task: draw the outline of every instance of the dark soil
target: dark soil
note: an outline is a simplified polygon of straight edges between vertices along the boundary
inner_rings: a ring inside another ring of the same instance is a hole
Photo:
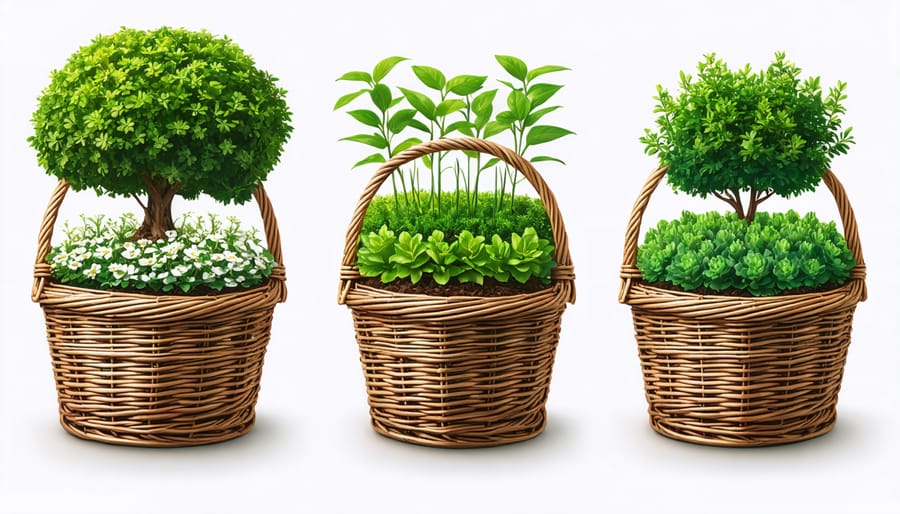
[[[430,277],[424,276],[417,284],[413,284],[408,280],[399,279],[385,285],[378,277],[363,277],[358,279],[357,283],[371,287],[398,293],[411,294],[423,294],[433,296],[462,296],[495,297],[537,292],[550,286],[544,285],[537,279],[532,279],[524,284],[513,281],[502,283],[490,278],[485,278],[483,286],[473,283],[460,284],[452,281],[446,285],[439,285]]]
[[[198,286],[186,293],[179,288],[174,288],[168,292],[158,291],[148,288],[137,288],[133,287],[125,288],[102,288],[79,285],[73,287],[77,287],[104,292],[112,292],[141,294],[155,296],[182,296],[186,297],[213,296],[235,292],[248,291],[265,285],[265,283],[248,288],[243,287],[231,288],[224,288],[221,290],[216,290],[206,286]],[[61,284],[65,286],[70,284]]]
[[[702,287],[688,291],[681,287],[676,285],[664,282],[655,282],[651,283],[643,281],[640,282],[652,287],[674,291],[691,293],[701,295],[729,296],[738,297],[756,297],[748,291],[732,288],[724,290],[714,290],[706,287]],[[816,288],[808,287],[800,287],[782,292],[777,296],[782,296],[797,295],[813,293],[823,293],[841,287],[838,285],[829,283]]]

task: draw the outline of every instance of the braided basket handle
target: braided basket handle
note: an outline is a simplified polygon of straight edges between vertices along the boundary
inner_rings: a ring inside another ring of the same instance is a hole
[[[32,291],[32,302],[38,302],[43,292],[45,282],[51,278],[51,268],[46,259],[51,249],[51,241],[59,210],[69,188],[69,183],[61,178],[54,189],[43,217],[38,236],[38,246],[34,270],[34,279]],[[271,273],[270,278],[277,281],[276,290],[280,302],[285,302],[287,294],[285,283],[285,275],[279,229],[271,202],[262,185],[258,185],[254,192],[254,197],[259,207],[264,226],[268,247],[275,260],[276,264]]]
[[[620,303],[626,303],[633,281],[638,280],[642,277],[640,270],[636,267],[638,240],[643,216],[651,196],[668,170],[668,166],[663,166],[653,171],[650,175],[635,201],[627,227],[624,249],[623,262],[620,273],[621,285],[618,299]],[[865,301],[867,294],[865,283],[866,270],[855,215],[845,190],[843,186],[830,169],[823,174],[823,181],[834,197],[844,230],[844,237],[857,265],[851,271],[850,280],[859,280],[861,287],[861,296],[860,301]]]
[[[419,144],[400,153],[382,165],[375,173],[364,190],[358,202],[346,234],[344,253],[343,255],[338,303],[342,305],[352,285],[360,276],[356,263],[356,255],[365,215],[370,203],[389,176],[401,166],[425,155],[452,150],[470,150],[492,155],[516,168],[535,189],[545,208],[551,227],[555,248],[554,252],[557,265],[552,272],[551,279],[559,281],[571,281],[569,303],[574,303],[574,272],[569,251],[568,239],[563,220],[554,195],[532,164],[523,157],[507,147],[482,139],[465,137],[441,139]]]

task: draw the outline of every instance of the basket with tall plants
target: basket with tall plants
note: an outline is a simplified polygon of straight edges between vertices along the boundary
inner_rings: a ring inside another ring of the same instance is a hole
[[[749,65],[734,71],[712,53],[699,63],[697,78],[681,73],[680,92],[674,96],[658,85],[657,130],[648,129],[641,139],[649,154],[659,154],[660,167],[651,174],[635,202],[626,232],[619,301],[631,306],[652,428],[666,436],[697,443],[727,446],[757,446],[802,441],[828,432],[836,422],[836,408],[856,305],[866,297],[864,261],[854,214],[844,188],[829,168],[832,157],[846,152],[853,139],[849,128],[841,130],[845,84],[840,81],[824,95],[818,78],[799,79],[800,69],[779,52],[769,67],[754,73]],[[731,207],[727,214],[684,212],[681,217],[647,229],[643,245],[639,243],[642,219],[652,193],[665,176],[676,190],[702,197],[713,196]],[[836,201],[843,229],[840,234],[834,222],[820,222],[814,213],[759,211],[760,205],[773,196],[791,197],[813,190],[823,182]]]
[[[262,182],[277,162],[291,130],[284,90],[231,40],[208,33],[163,27],[149,31],[124,28],[113,34],[99,36],[73,54],[63,68],[54,71],[33,116],[34,134],[29,139],[46,171],[59,178],[40,227],[31,299],[43,308],[63,428],[76,436],[108,443],[157,447],[194,445],[222,441],[247,433],[253,426],[265,351],[270,338],[274,306],[287,298],[278,224]],[[65,239],[54,246],[52,239],[61,205],[68,190],[93,189],[97,194],[134,197],[144,217],[84,215],[82,223],[65,227]],[[265,244],[254,229],[245,229],[235,217],[173,215],[172,202],[177,195],[192,200],[202,192],[223,203],[257,200],[264,227]]]
[[[469,447],[499,445],[536,437],[545,427],[547,398],[563,310],[575,299],[573,271],[564,224],[554,196],[532,163],[560,160],[546,155],[523,156],[535,147],[571,134],[567,129],[538,122],[560,107],[545,104],[562,86],[537,79],[567,69],[552,65],[529,69],[518,57],[496,56],[498,62],[509,75],[503,96],[485,86],[487,76],[458,75],[448,79],[442,71],[428,66],[411,66],[416,78],[429,92],[387,85],[384,78],[405,58],[391,57],[380,61],[371,72],[349,72],[340,79],[365,83],[362,88],[340,97],[334,109],[342,108],[361,96],[370,100],[374,109],[351,109],[347,113],[373,131],[344,138],[374,147],[377,151],[356,164],[381,163],[363,192],[347,229],[338,301],[351,309],[364,372],[373,427],[379,433],[402,441],[441,447]],[[502,135],[512,138],[512,149],[486,139]],[[506,110],[493,114],[496,97],[506,96]],[[523,192],[523,181],[531,185],[537,198]],[[377,195],[388,180],[391,192]]]

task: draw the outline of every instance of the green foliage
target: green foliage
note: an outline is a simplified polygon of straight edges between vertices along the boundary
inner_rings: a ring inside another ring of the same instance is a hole
[[[162,191],[161,183],[175,187],[180,195],[191,199],[203,192],[224,203],[249,201],[256,185],[264,180],[277,162],[292,129],[284,90],[276,86],[277,79],[254,66],[254,60],[228,39],[207,33],[165,27],[150,31],[123,28],[114,34],[98,36],[71,56],[63,68],[52,72],[50,83],[42,93],[32,120],[35,132],[29,140],[46,172],[67,180],[75,190],[91,188],[101,194],[130,195],[148,191],[150,182]]]
[[[66,223],[66,240],[50,250],[47,259],[55,279],[62,283],[81,287],[101,289],[115,288],[188,293],[202,286],[219,291],[225,288],[249,288],[265,282],[275,264],[273,257],[262,245],[256,230],[243,230],[236,218],[228,218],[225,224],[217,216],[195,217],[188,213],[176,222],[177,229],[166,234],[166,238],[155,241],[144,239],[133,241],[132,237],[138,225],[135,216],[127,213],[117,220],[99,215],[95,217],[82,216],[82,225],[71,227]]]
[[[362,234],[357,266],[363,276],[378,277],[385,283],[407,278],[414,284],[419,282],[426,273],[443,286],[453,279],[461,283],[473,282],[481,285],[486,277],[507,283],[511,277],[522,284],[534,277],[549,284],[551,270],[556,266],[553,257],[554,246],[548,240],[540,238],[533,228],[525,228],[521,234],[513,233],[509,242],[494,234],[490,245],[485,244],[483,236],[476,236],[464,229],[455,240],[447,240],[443,232],[435,229],[425,241],[421,233],[411,234],[403,230],[398,236],[384,225],[377,231]]]
[[[509,207],[497,210],[494,193],[481,193],[473,212],[461,205],[458,211],[453,204],[456,199],[455,192],[443,192],[443,203],[449,207],[439,214],[433,211],[427,211],[419,215],[408,209],[396,210],[395,205],[398,201],[404,206],[407,200],[426,202],[430,196],[429,192],[421,191],[416,194],[411,192],[398,198],[393,195],[376,196],[370,203],[363,222],[362,234],[378,231],[380,226],[385,225],[398,232],[406,231],[412,233],[429,234],[436,230],[443,231],[448,238],[454,238],[460,235],[462,231],[467,230],[475,234],[497,234],[508,241],[513,233],[521,233],[527,227],[533,227],[540,237],[552,241],[552,230],[543,204],[537,199],[521,195],[516,197]]]
[[[714,212],[699,214],[684,212],[679,220],[663,221],[646,232],[645,241],[638,249],[637,264],[645,280],[652,282],[667,282],[689,290],[705,287],[715,291],[734,289],[745,290],[756,296],[774,295],[800,288],[815,288],[841,285],[846,282],[855,263],[844,239],[838,232],[834,222],[820,223],[813,212],[800,217],[794,210],[783,213],[759,213],[750,224],[730,212],[724,215]]]
[[[738,70],[731,70],[712,53],[699,63],[696,80],[682,72],[680,78],[680,91],[675,97],[661,86],[657,86],[657,131],[646,129],[641,141],[649,155],[659,154],[661,165],[669,165],[668,180],[675,189],[703,197],[712,194],[729,203],[741,217],[752,219],[757,204],[774,194],[789,197],[815,188],[834,156],[846,153],[853,140],[850,127],[842,131],[840,115],[844,114],[845,83],[838,81],[824,99],[819,77],[799,80],[800,68],[786,60],[784,52],[779,52],[766,70],[754,73],[748,65]],[[742,202],[741,191],[751,191],[749,203]]]

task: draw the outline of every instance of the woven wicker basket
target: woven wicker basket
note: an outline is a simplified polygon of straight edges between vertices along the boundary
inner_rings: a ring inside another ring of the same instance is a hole
[[[378,433],[403,441],[425,445],[453,448],[491,446],[526,440],[539,435],[545,426],[547,397],[563,311],[575,298],[574,275],[563,221],[553,195],[532,165],[509,149],[482,139],[441,139],[413,147],[384,164],[374,175],[360,198],[347,233],[341,273],[339,302],[351,308],[365,378],[373,427]],[[366,210],[382,183],[400,166],[428,154],[451,150],[469,150],[494,155],[518,169],[536,190],[544,204],[552,227],[557,265],[553,272],[551,286],[538,292],[501,297],[445,297],[395,293],[358,284],[360,275],[356,264],[356,252]]]
[[[162,447],[198,445],[228,440],[247,433],[253,426],[265,350],[270,337],[274,305],[286,299],[285,277],[277,223],[268,198],[261,185],[255,193],[270,250],[277,263],[267,284],[244,291],[205,296],[152,295],[72,287],[53,282],[46,260],[57,215],[69,185],[61,180],[53,193],[40,229],[32,299],[42,305],[58,395],[61,425],[69,432],[81,438],[123,445]]]
[[[865,268],[855,217],[842,185],[829,170],[823,180],[836,200],[848,245],[857,263],[847,284],[827,292],[767,297],[733,297],[676,292],[643,284],[636,262],[638,240],[642,219],[648,200],[667,171],[665,167],[653,171],[635,203],[627,229],[619,301],[631,305],[652,428],[664,435],[689,442],[725,446],[759,446],[795,442],[822,435],[832,428],[836,420],[836,405],[848,348],[853,314],[857,303],[866,299]]]

